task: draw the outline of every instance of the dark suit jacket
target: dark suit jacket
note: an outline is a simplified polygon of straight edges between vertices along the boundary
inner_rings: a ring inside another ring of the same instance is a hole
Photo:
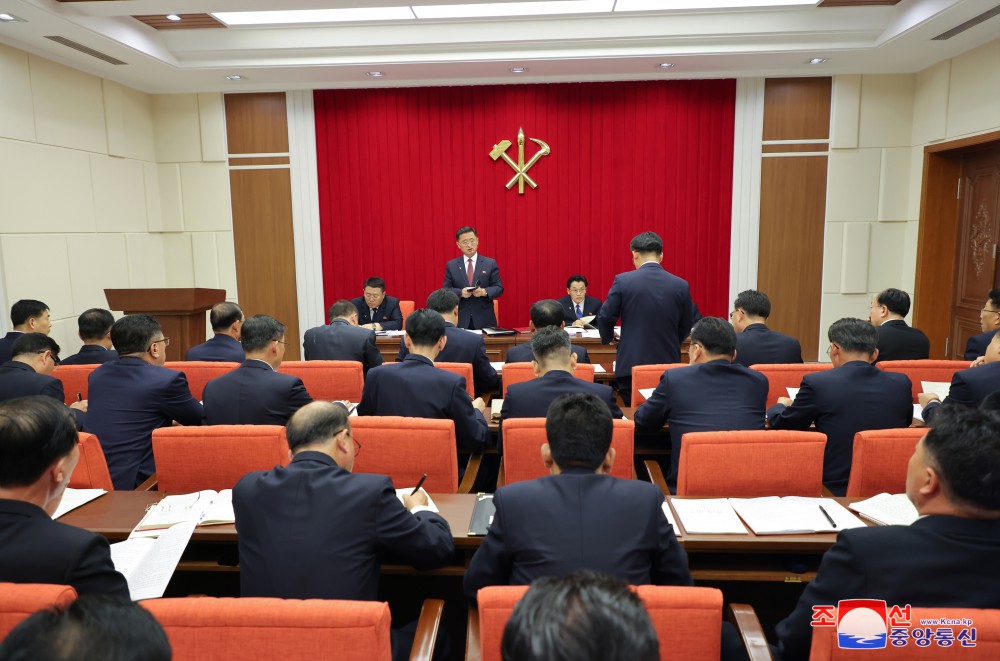
[[[303,344],[305,360],[348,360],[361,362],[365,373],[371,368],[383,364],[383,358],[376,345],[374,331],[351,325],[347,320],[338,318],[333,320],[330,324],[306,330]]]
[[[40,395],[47,396],[57,400],[61,403],[65,403],[65,396],[62,382],[53,376],[37,373],[30,365],[11,360],[0,366],[0,402],[25,396]],[[86,414],[81,411],[70,409],[79,430],[85,429]]]
[[[824,457],[823,482],[835,495],[844,496],[849,476],[852,457],[854,436],[858,431],[908,427],[912,422],[913,414],[911,384],[909,378],[902,374],[886,372],[863,361],[850,361],[832,370],[805,375],[792,407],[777,404],[766,412],[771,425],[775,429],[808,430],[814,422],[817,431],[827,435]]]
[[[976,335],[969,338],[965,349],[964,358],[966,360],[972,361],[981,356],[985,355],[986,349],[997,331],[988,331],[988,332]]]
[[[768,381],[764,374],[725,360],[717,360],[711,362],[666,370],[651,397],[636,409],[635,420],[637,428],[654,431],[662,428],[664,423],[669,421],[671,441],[671,469],[666,481],[673,492],[676,488],[682,435],[690,432],[764,429]]]
[[[613,341],[615,322],[621,317],[621,338],[617,349],[616,376],[630,380],[632,367],[636,365],[680,362],[680,344],[691,332],[692,305],[688,282],[666,271],[657,263],[646,263],[637,269],[617,275],[596,321],[604,344]]]
[[[214,337],[203,343],[190,348],[186,353],[185,360],[190,361],[231,362],[242,363],[245,359],[245,354],[240,342],[225,334],[217,333]]]
[[[801,348],[799,341],[791,337],[772,330],[762,323],[748,325],[741,333],[736,334],[737,341],[735,362],[748,367],[757,364],[783,364],[802,363]]]
[[[6,363],[8,361],[12,358],[12,348],[15,341],[24,333],[20,331],[9,331],[0,341],[0,364]]]
[[[450,289],[459,296],[459,327],[480,329],[497,325],[497,321],[493,308],[493,301],[503,294],[503,287],[497,262],[491,258],[477,254],[475,265],[475,276],[473,284],[478,279],[480,286],[485,289],[488,295],[484,297],[476,297],[462,298],[462,290],[470,286],[467,276],[466,266],[467,262],[464,256],[447,261],[443,287]]]
[[[60,364],[65,365],[80,365],[101,364],[119,359],[118,352],[112,349],[107,349],[99,345],[83,345],[78,353],[61,359]]]
[[[202,405],[192,397],[184,373],[149,364],[137,357],[125,356],[116,361],[104,364],[94,370],[89,377],[87,431],[97,435],[107,460],[109,470],[116,490],[131,490],[155,472],[151,441],[151,434],[154,429],[171,425],[174,420],[184,425],[201,425],[204,413]]]
[[[358,310],[358,321],[359,325],[374,323],[379,323],[383,330],[401,330],[403,321],[398,298],[386,295],[378,307],[373,318],[371,310],[363,296],[355,298],[351,301]]]
[[[433,362],[422,356],[410,354],[400,364],[387,364],[370,371],[365,381],[362,397],[357,409],[359,415],[399,416],[450,419],[455,422],[457,446],[472,451],[480,451],[489,447],[490,437],[487,421],[471,404],[464,377],[434,367]]]
[[[238,369],[211,380],[204,386],[203,399],[206,425],[237,424],[285,425],[287,421],[298,409],[312,401],[300,378],[276,372],[267,364],[260,360],[248,359]]]
[[[568,294],[557,300],[563,306],[564,312],[564,321],[567,326],[571,326],[577,319],[575,309],[575,305],[572,300],[571,296]],[[597,315],[600,311],[602,303],[600,299],[590,296],[586,296],[582,306],[583,316]]]
[[[531,362],[534,358],[530,342],[519,344],[507,349],[505,362],[509,363],[516,362]],[[572,352],[577,355],[577,363],[590,363],[589,354],[586,348],[578,345],[571,345]]]
[[[845,530],[840,533],[836,544],[825,553],[816,578],[807,585],[794,611],[775,628],[785,661],[809,658],[812,633],[810,623],[813,605],[836,605],[840,599],[859,598],[884,599],[888,606],[909,604],[915,607],[960,607],[994,609],[1000,608],[1000,564],[996,560],[1000,555],[1000,522],[968,519],[943,515],[932,515],[920,519],[909,526],[879,526]],[[918,649],[913,658],[920,657]]]
[[[129,598],[129,592],[125,578],[115,569],[111,560],[108,541],[102,536],[77,527],[54,521],[45,511],[33,504],[19,500],[0,499],[0,582],[59,584],[72,586],[80,595],[100,593]]]
[[[446,322],[445,334],[447,339],[445,346],[435,360],[439,362],[447,362],[468,363],[472,364],[473,370],[474,390],[478,396],[495,390],[499,384],[499,376],[491,364],[487,355],[483,336],[471,333]],[[404,338],[400,338],[400,347],[396,361],[402,361],[409,353],[405,345]]]
[[[942,403],[947,404],[958,404],[970,407],[978,407],[985,397],[991,393],[1000,389],[1000,362],[993,362],[956,372],[953,376],[948,396]],[[931,401],[921,414],[926,423],[931,421],[940,403]]]
[[[232,490],[239,549],[241,595],[279,598],[377,600],[382,555],[390,553],[422,571],[445,565],[454,552],[454,541],[446,520],[430,511],[408,512],[397,498],[390,478],[372,474],[353,474],[337,466],[331,457],[321,452],[305,451],[298,453],[287,467],[246,474]]]
[[[891,319],[877,327],[878,337],[877,347],[879,352],[876,362],[895,360],[920,360],[929,358],[929,340],[923,332],[916,328],[911,327],[903,320]]]
[[[514,484],[498,489],[493,500],[496,510],[489,532],[476,552],[464,577],[464,591],[470,602],[475,603],[477,589],[493,585],[525,585],[542,576],[562,576],[581,568],[613,574],[634,585],[692,585],[687,559],[661,509],[665,497],[656,487],[648,483],[595,474],[584,469],[569,469],[559,474]]]

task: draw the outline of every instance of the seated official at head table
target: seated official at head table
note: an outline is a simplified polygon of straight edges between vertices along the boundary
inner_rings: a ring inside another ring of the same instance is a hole
[[[20,336],[26,333],[40,333],[47,336],[51,331],[51,324],[49,307],[41,301],[29,299],[22,299],[13,304],[10,312],[10,316],[13,327],[0,341],[0,365],[11,359],[13,344]]]
[[[948,394],[943,403],[973,407],[977,407],[992,393],[1000,389],[1000,331],[996,331],[988,345],[984,355],[974,361],[969,369],[957,371],[953,374]],[[925,422],[931,422],[942,401],[937,393],[923,392],[918,395],[918,400],[922,407],[922,417]]]
[[[386,283],[381,277],[370,277],[365,281],[362,296],[355,298],[350,301],[355,307],[358,313],[357,323],[363,328],[375,331],[402,330],[402,315],[398,298],[386,295]]]
[[[47,396],[64,405],[65,396],[62,382],[51,375],[60,361],[58,355],[60,348],[52,338],[40,333],[24,333],[18,336],[12,347],[13,358],[0,366],[0,402],[26,396],[37,395]],[[70,406],[77,428],[85,429],[88,401],[76,401]]]
[[[583,275],[572,275],[566,282],[567,294],[558,300],[563,309],[565,324],[580,327],[585,325],[581,317],[596,316],[601,309],[601,300],[595,297],[587,295],[588,281]]]
[[[307,330],[304,336],[303,347],[305,360],[340,360],[357,361],[362,363],[363,372],[367,375],[368,369],[383,364],[383,358],[376,345],[374,330],[359,327],[358,310],[353,302],[342,299],[334,303],[328,311],[329,324]]]
[[[60,364],[67,365],[101,364],[115,360],[119,357],[113,346],[110,337],[110,330],[115,320],[111,312],[107,310],[98,308],[93,308],[87,310],[78,317],[78,334],[83,343],[79,352],[62,359]]]
[[[756,290],[746,290],[738,294],[733,304],[733,310],[730,314],[730,320],[736,332],[736,362],[747,367],[757,364],[782,364],[803,363],[800,342],[794,338],[772,330],[766,325],[771,313],[771,303],[766,293]]]
[[[213,337],[205,342],[188,349],[185,356],[185,361],[234,362],[239,363],[243,362],[245,356],[244,351],[240,343],[241,335],[241,329],[244,319],[243,311],[238,304],[230,302],[222,302],[213,306],[210,312],[210,323],[214,333]]]
[[[531,307],[529,312],[530,316],[529,327],[533,333],[545,328],[562,328],[566,326],[562,316],[562,308],[558,301],[551,299],[544,299],[535,302]],[[522,343],[509,348],[506,353],[505,362],[509,363],[518,362],[531,362],[534,358],[531,343]],[[591,363],[586,347],[571,345],[572,351],[576,358],[576,363]]]
[[[996,331],[1000,329],[1000,289],[992,289],[988,293],[983,307],[980,311],[980,320],[982,333],[971,337],[967,341],[964,354],[964,360],[973,361],[985,355],[986,349]]]
[[[905,291],[889,288],[873,296],[868,320],[878,329],[878,357],[875,362],[898,360],[922,360],[929,358],[929,340],[923,332],[906,324],[905,318],[910,309],[910,297]]]

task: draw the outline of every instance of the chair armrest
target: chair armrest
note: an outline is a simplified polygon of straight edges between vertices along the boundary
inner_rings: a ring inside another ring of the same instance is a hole
[[[134,489],[136,491],[150,491],[157,490],[158,481],[155,473],[152,475]]]
[[[425,599],[423,604],[419,618],[410,657],[410,661],[432,661],[435,645],[440,627],[445,601],[437,599]]]
[[[837,498],[825,485],[822,485],[820,497],[825,498]]]
[[[471,493],[475,483],[482,461],[482,453],[472,453],[469,458],[463,478],[458,488],[458,493]]]
[[[762,628],[754,610],[752,606],[745,604],[731,603],[727,610],[727,618],[735,627],[740,636],[750,661],[772,661],[772,655]]]
[[[501,456],[500,464],[498,469],[497,484],[497,488],[502,486],[506,486],[506,481],[505,464]]]
[[[647,459],[643,461],[650,482],[659,487],[665,496],[669,496],[670,492],[661,469],[657,461],[652,459]]]
[[[481,648],[478,609],[475,607],[469,607],[468,612],[468,619],[465,661],[481,661]]]

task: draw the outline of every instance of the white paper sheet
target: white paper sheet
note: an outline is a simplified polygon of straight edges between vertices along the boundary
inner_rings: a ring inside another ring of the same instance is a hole
[[[492,362],[491,360],[490,364],[497,373],[501,373],[503,369],[504,363],[505,362]]]
[[[864,523],[839,504],[836,500],[824,498],[790,497],[764,497],[744,499],[734,498],[729,499],[731,505],[747,526],[757,535],[833,532],[848,528],[865,527]],[[823,513],[823,509],[835,521],[833,526]]]
[[[951,382],[941,382],[921,381],[922,393],[933,393],[938,395],[942,401],[947,397],[950,391]]]
[[[606,373],[606,371],[602,365],[600,364],[594,364],[594,366],[595,374],[599,374]]]
[[[668,522],[671,526],[673,530],[676,537],[680,537],[681,533],[679,527],[674,519],[673,514],[667,501],[665,500],[662,505],[662,511]]]
[[[922,415],[922,406],[918,403],[913,405],[913,418],[917,420],[923,420]]]
[[[726,498],[710,499],[694,499],[672,498],[671,505],[677,514],[684,529],[689,534],[747,534],[747,530]]]
[[[133,601],[162,597],[181,557],[192,535],[195,526],[194,522],[186,522],[174,526],[165,531],[156,539],[131,539],[111,545],[111,556],[117,570],[125,576],[129,587],[130,595]]]
[[[101,489],[76,489],[66,488],[59,506],[53,514],[52,518],[57,519],[63,515],[99,497],[108,491]]]
[[[412,493],[413,487],[396,490],[396,495],[400,502],[405,505],[403,502],[403,496]],[[421,487],[420,491],[427,495],[428,501],[428,507],[435,513],[440,511],[429,494]]]
[[[905,494],[895,494],[881,493],[866,500],[852,503],[849,507],[864,517],[880,525],[910,525],[919,517],[919,513]]]
[[[650,399],[656,388],[645,388],[643,389],[639,389],[638,391],[646,400]]]
[[[786,389],[790,398],[794,401],[800,389],[801,388],[797,388],[787,387]]]

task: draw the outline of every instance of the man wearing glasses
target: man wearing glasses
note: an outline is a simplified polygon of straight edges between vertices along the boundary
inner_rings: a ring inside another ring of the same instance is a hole
[[[51,375],[58,364],[60,347],[52,338],[42,333],[34,332],[21,334],[14,342],[12,348],[13,358],[0,366],[0,402],[15,398],[33,395],[43,395],[57,400],[61,403],[66,402],[62,382]],[[73,402],[71,407],[78,429],[83,429],[87,407],[87,401]]]
[[[993,289],[988,292],[988,297],[984,306],[980,313],[981,328],[983,333],[970,337],[967,342],[964,354],[964,360],[973,361],[985,355],[987,347],[992,340],[996,331],[1000,329],[1000,289]]]
[[[463,255],[447,262],[443,288],[452,290],[460,298],[458,328],[481,329],[496,326],[497,322],[492,301],[502,295],[503,288],[497,263],[494,259],[478,254],[479,236],[474,228],[466,226],[456,231],[457,245]]]
[[[155,318],[144,313],[124,316],[111,327],[111,340],[120,356],[119,360],[103,364],[92,373],[89,380],[89,408],[86,430],[97,435],[107,460],[109,471],[116,490],[132,490],[155,472],[151,440],[152,430],[176,423],[183,425],[201,425],[204,407],[191,395],[184,373],[162,367],[169,342]]]
[[[567,282],[567,295],[557,300],[563,306],[565,325],[580,327],[585,326],[582,317],[592,316],[596,317],[600,310],[602,303],[600,299],[587,295],[588,281],[583,275],[572,275]]]

